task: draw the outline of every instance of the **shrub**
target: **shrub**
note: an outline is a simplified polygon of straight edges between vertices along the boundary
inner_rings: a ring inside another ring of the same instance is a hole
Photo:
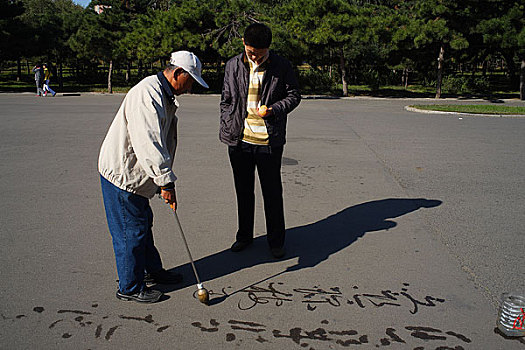
[[[476,78],[471,78],[471,82],[470,83],[473,90],[473,91],[477,92],[481,92],[485,93],[490,91],[490,85],[488,77],[474,77]]]
[[[466,80],[466,79],[462,77],[452,76],[447,76],[443,78],[442,83],[442,90],[444,93],[455,94],[461,93],[465,91],[467,87]]]
[[[457,94],[480,93],[489,91],[490,85],[487,77],[477,77],[455,76],[446,76],[443,80],[442,85],[442,89],[444,93]]]
[[[336,86],[336,82],[333,75],[331,78],[328,73],[320,70],[312,69],[308,69],[304,70],[300,70],[298,77],[299,85],[302,91],[319,93],[332,91]]]

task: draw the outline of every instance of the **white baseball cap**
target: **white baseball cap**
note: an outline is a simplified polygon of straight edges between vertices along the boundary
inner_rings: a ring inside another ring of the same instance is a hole
[[[171,53],[170,64],[183,68],[187,72],[201,85],[206,88],[210,88],[209,87],[206,82],[202,79],[201,75],[201,71],[202,67],[201,63],[197,56],[191,52],[187,51],[178,51]]]

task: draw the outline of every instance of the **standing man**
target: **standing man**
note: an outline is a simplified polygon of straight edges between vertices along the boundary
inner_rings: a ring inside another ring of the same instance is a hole
[[[238,230],[231,251],[236,252],[242,251],[251,244],[253,240],[255,202],[254,185],[256,168],[260,180],[264,203],[264,208],[268,243],[272,254],[276,258],[284,257],[285,226],[281,174],[281,162],[285,140],[287,116],[300,102],[301,98],[294,72],[289,61],[268,50],[273,37],[270,28],[260,23],[253,23],[246,28],[243,39],[244,51],[227,62],[221,99],[220,140],[228,146],[228,151],[233,173],[237,200],[238,220]]]
[[[37,92],[37,96],[44,96],[44,92],[42,88],[43,83],[44,79],[44,71],[41,65],[37,64],[33,69],[33,71],[35,75],[35,80]]]
[[[145,288],[145,271],[153,283],[164,284],[179,283],[183,276],[163,269],[159,253],[154,245],[152,231],[153,215],[149,202],[160,187],[160,194],[175,212],[177,204],[174,184],[176,177],[172,169],[177,141],[177,118],[175,114],[179,105],[176,96],[191,90],[194,80],[206,88],[208,87],[201,76],[201,62],[193,53],[186,51],[179,51],[171,54],[170,64],[164,71],[144,79],[131,89],[124,99],[111,125],[101,148],[98,165],[107,220],[113,243],[119,280],[119,288],[116,293],[118,299],[148,303],[158,301],[162,295],[161,291]]]

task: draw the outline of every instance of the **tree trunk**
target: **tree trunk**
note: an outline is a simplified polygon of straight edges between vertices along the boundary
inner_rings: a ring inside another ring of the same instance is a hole
[[[112,94],[112,84],[111,80],[113,67],[113,60],[110,60],[109,64],[108,79],[108,93]]]
[[[63,67],[62,60],[60,60],[58,64],[59,66],[59,88],[62,89],[63,87]]]
[[[405,90],[407,89],[408,85],[409,73],[409,69],[405,67],[404,69],[403,67],[402,78],[402,85],[403,85]]]
[[[514,89],[518,88],[519,83],[519,79],[516,65],[514,63],[513,56],[514,58],[514,53],[510,52],[505,52],[501,54],[503,55],[507,70],[509,77],[511,88]]]
[[[74,65],[73,68],[73,72],[74,76],[77,81],[79,80],[80,68],[78,60],[76,60]]]
[[[525,58],[524,56],[521,60],[521,64],[520,83],[520,100],[525,100]]]
[[[19,56],[17,59],[17,81],[20,81],[21,79],[21,74],[22,76],[21,69],[22,69],[21,66],[21,60]]]
[[[340,49],[340,65],[342,81],[343,92],[343,96],[347,96],[348,94],[348,85],[347,81],[345,64],[344,59],[344,52],[342,46]]]
[[[125,77],[126,83],[129,83],[130,78],[131,74],[131,61],[128,61],[127,63],[126,78]]]
[[[441,98],[441,93],[442,93],[441,89],[443,72],[444,60],[444,45],[442,44],[440,48],[440,50],[438,58],[438,66],[437,79],[436,90],[436,94],[435,98],[437,99]]]

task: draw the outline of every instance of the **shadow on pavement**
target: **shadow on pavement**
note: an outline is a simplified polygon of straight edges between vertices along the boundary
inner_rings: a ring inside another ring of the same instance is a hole
[[[297,263],[266,279],[288,272],[313,267],[328,259],[333,254],[349,246],[359,238],[370,232],[387,230],[396,226],[396,222],[389,220],[404,215],[422,208],[430,208],[440,206],[442,201],[438,200],[418,199],[391,198],[363,203],[345,209],[333,215],[314,223],[288,229],[286,233],[286,256],[281,260],[277,260],[270,255],[265,236],[257,237],[252,245],[242,252],[233,253],[228,249],[200,259],[194,262],[202,282],[209,281],[257,265],[298,258]],[[187,264],[171,269],[183,273],[185,277],[184,283],[173,286],[158,286],[157,288],[165,292],[169,292],[196,284],[191,265]]]

